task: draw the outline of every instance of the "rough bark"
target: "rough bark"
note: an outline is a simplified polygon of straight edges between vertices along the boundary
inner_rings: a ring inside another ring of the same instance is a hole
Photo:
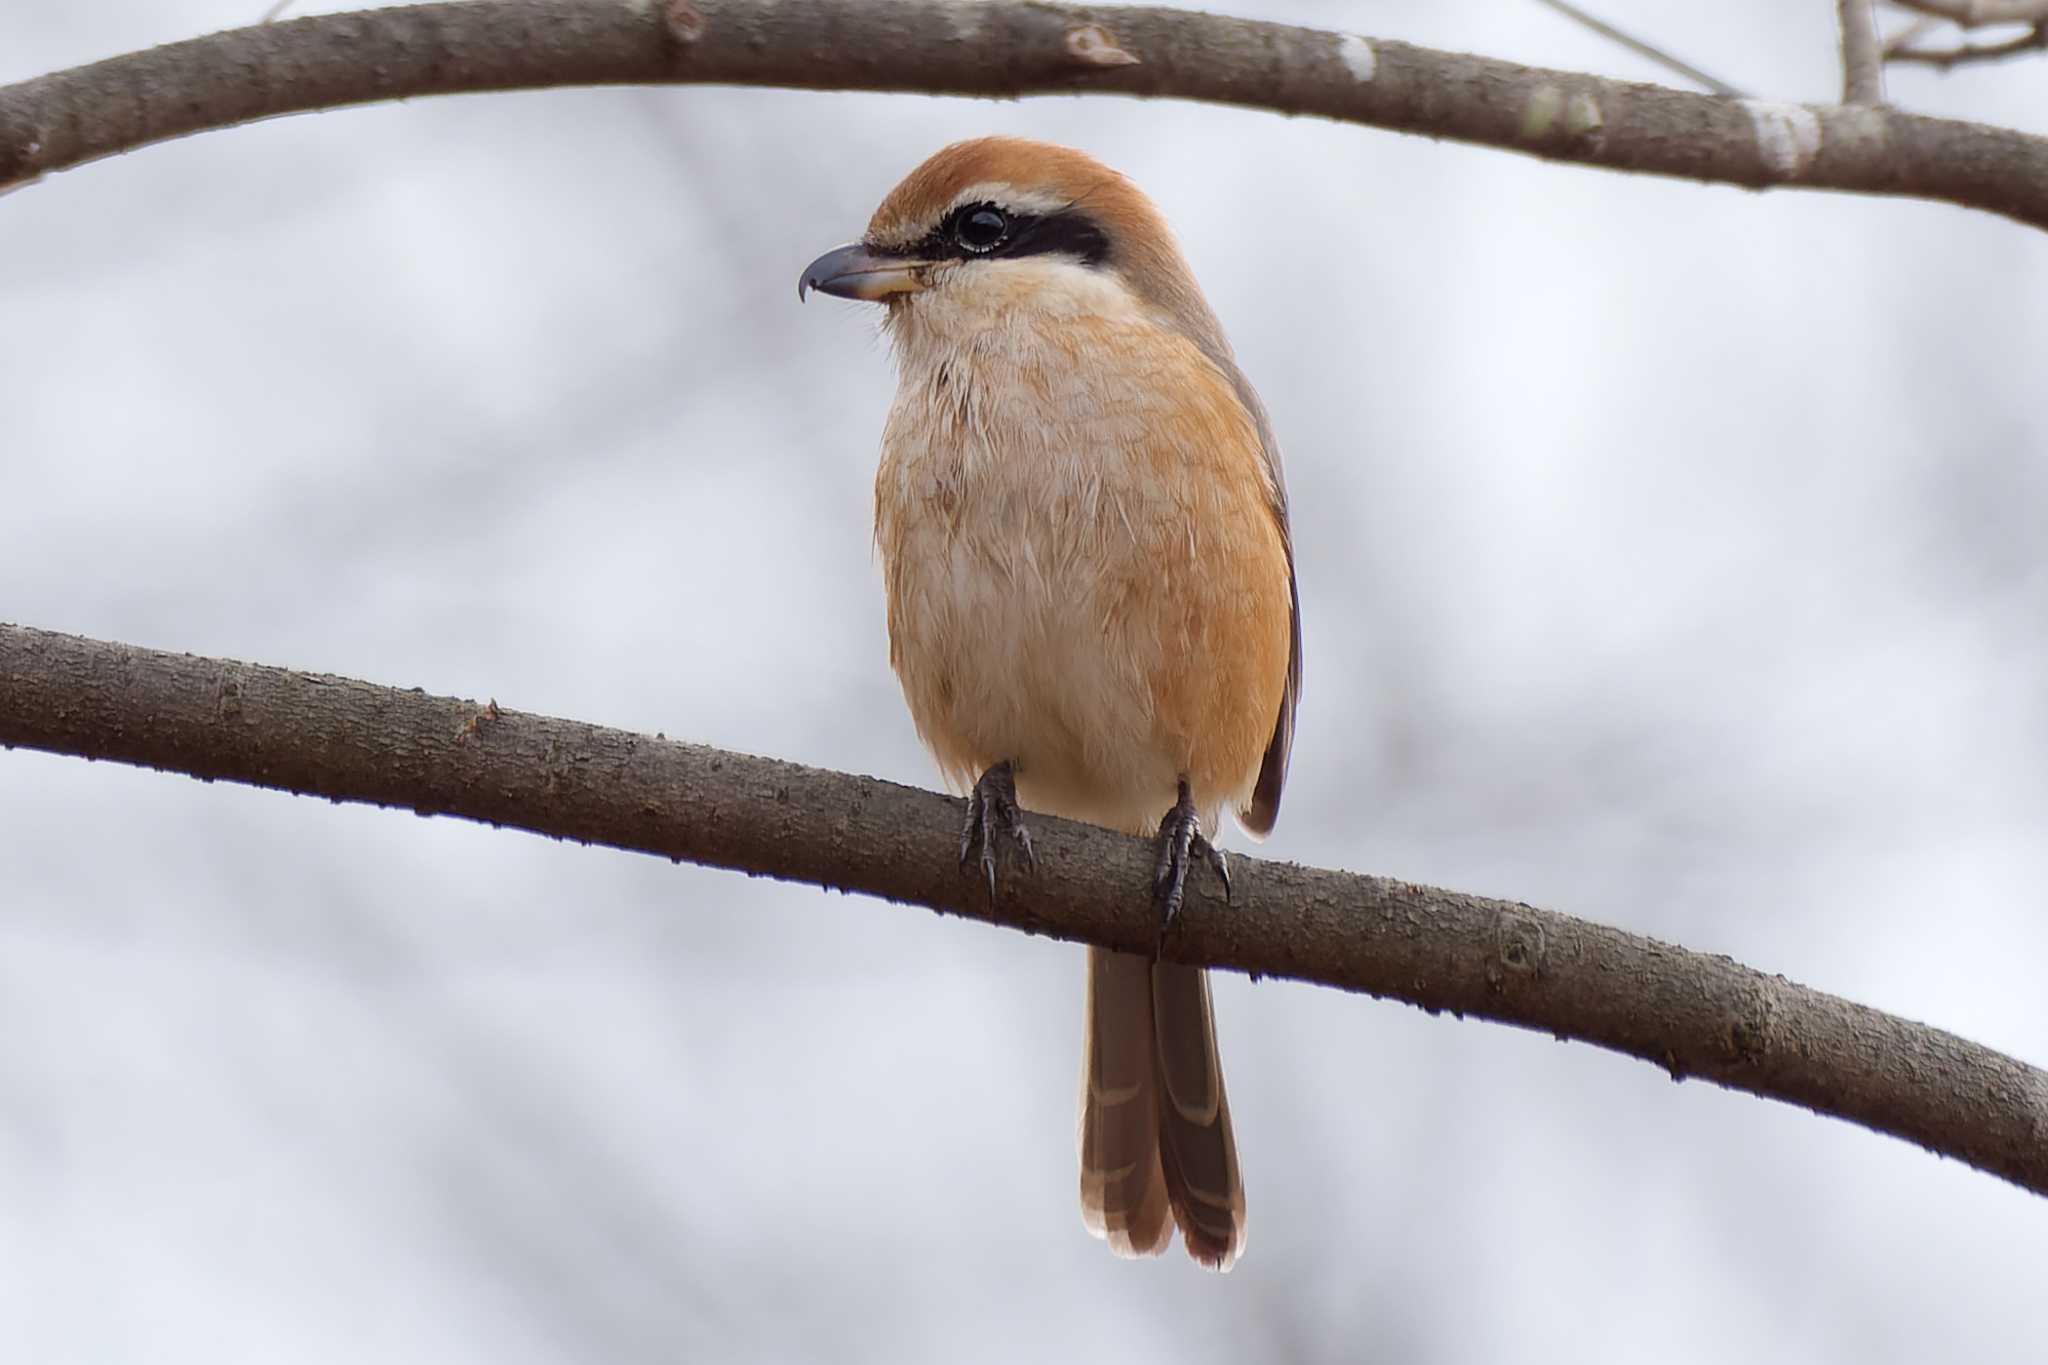
[[[231,31],[43,76],[0,90],[0,187],[168,138],[285,113],[432,94],[602,83],[711,83],[998,96],[1088,92],[1191,99],[1321,117],[1505,148],[1555,160],[1749,187],[1793,186],[1945,200],[2048,228],[2048,140],[2015,131],[1867,106],[1813,106],[1698,94],[1313,29],[1165,9],[914,0],[469,0],[303,18]]]
[[[1544,910],[1371,876],[1236,857],[1232,905],[1208,876],[1196,876],[1182,916],[1161,944],[1147,894],[1153,853],[1145,842],[1073,822],[1034,816],[1038,869],[1007,868],[997,898],[957,863],[958,802],[917,788],[349,679],[156,651],[0,624],[0,743],[491,824],[866,894],[1025,930],[1250,973],[1317,983],[1579,1039],[1652,1062],[1679,1080],[1692,1075],[1894,1134],[2038,1192],[2048,1194],[2048,1074],[1964,1039],[1714,957]]]

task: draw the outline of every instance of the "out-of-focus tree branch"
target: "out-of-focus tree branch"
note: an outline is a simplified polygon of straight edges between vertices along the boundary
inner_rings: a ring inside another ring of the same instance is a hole
[[[2048,23],[2040,23],[2023,33],[2002,41],[1989,43],[1960,42],[1951,47],[1933,48],[1919,46],[1904,34],[1885,46],[1884,61],[1891,63],[1928,65],[1944,72],[1956,66],[1993,62],[2020,55],[2048,50]]]
[[[1026,930],[1262,975],[1319,983],[1579,1039],[1650,1061],[1677,1078],[1696,1076],[1889,1132],[2038,1192],[2048,1194],[2048,1074],[1966,1040],[1713,957],[1544,910],[1380,878],[1238,857],[1231,905],[1207,877],[1192,887],[1182,916],[1161,941],[1148,894],[1153,852],[1145,842],[1054,817],[1034,816],[1037,869],[1008,868],[997,899],[957,863],[959,805],[935,792],[344,678],[161,652],[0,624],[0,744],[128,763],[321,797],[410,809],[862,893]]]
[[[1937,18],[1946,19],[1960,27],[1967,28],[2007,24],[2036,23],[2048,21],[2048,0],[1891,0],[1899,7]]]
[[[1891,0],[1897,7],[1924,16],[1883,43],[1882,59],[1888,63],[1929,65],[1943,71],[1962,65],[1997,61],[2014,56],[2048,49],[2048,0]],[[1944,22],[1966,33],[1978,28],[2029,25],[2027,31],[1997,42],[1975,43],[1963,39],[1948,47],[1925,47],[1919,41],[1931,30],[1941,27]]]
[[[1844,103],[1851,105],[1878,105],[1884,102],[1882,63],[1883,59],[1874,12],[1874,0],[1837,0],[1841,55],[1844,72]]]
[[[1322,117],[1510,149],[1565,162],[1753,187],[1794,186],[1945,200],[2048,228],[2048,140],[2011,130],[1869,107],[1814,106],[1715,97],[1324,31],[1167,9],[926,0],[471,0],[299,18],[212,35],[45,76],[0,89],[0,187],[168,138],[290,112],[433,94],[603,83],[714,83],[998,96],[1088,91],[1199,100]]]

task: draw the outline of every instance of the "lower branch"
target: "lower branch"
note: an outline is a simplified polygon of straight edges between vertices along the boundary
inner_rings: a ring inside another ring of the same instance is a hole
[[[306,17],[230,31],[0,87],[0,188],[159,140],[291,112],[432,94],[607,83],[705,83],[992,96],[1091,92],[1191,99],[1319,117],[1509,149],[1564,162],[1753,187],[1797,186],[1949,201],[2048,228],[2048,138],[1867,106],[1814,106],[1696,94],[1327,31],[1162,8],[950,0],[470,0]]]
[[[1147,843],[1067,820],[1034,816],[1038,869],[1008,872],[993,902],[978,874],[958,868],[958,803],[915,788],[350,679],[174,654],[0,624],[0,743],[481,822],[872,895],[1039,933],[1150,954],[1158,932],[1148,892],[1153,852]],[[1160,950],[1171,959],[1333,986],[1582,1040],[1653,1062],[1679,1080],[1693,1075],[1899,1136],[2040,1193],[2048,1193],[2048,1074],[1972,1042],[1735,964],[1553,912],[1375,877],[1235,857],[1233,905],[1202,878]]]

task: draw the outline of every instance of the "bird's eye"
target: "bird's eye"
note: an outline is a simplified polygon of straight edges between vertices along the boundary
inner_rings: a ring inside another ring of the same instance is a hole
[[[1010,224],[1006,215],[995,207],[983,205],[964,212],[956,221],[954,235],[961,246],[970,252],[983,253],[990,251],[1004,240],[1008,233]]]

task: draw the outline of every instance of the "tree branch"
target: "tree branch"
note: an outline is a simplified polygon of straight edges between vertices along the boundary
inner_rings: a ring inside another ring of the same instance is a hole
[[[1083,8],[1054,4],[921,0],[473,0],[301,18],[226,32],[32,79],[0,90],[0,187],[168,138],[290,112],[431,94],[605,83],[712,83],[1001,96],[1085,91],[1185,98],[1327,118],[1510,149],[1554,160],[1751,187],[1796,186],[1944,200],[2048,228],[2048,140],[2005,129],[1866,107],[1810,106],[1720,98],[1324,31],[1157,8]]]
[[[2048,50],[2048,23],[2041,23],[2024,33],[2000,42],[1983,44],[1964,42],[1950,48],[1922,48],[1903,42],[1886,50],[1885,60],[1893,63],[1929,65],[1944,73],[1955,66],[1994,62],[2017,55]]]
[[[1946,19],[1960,27],[1967,28],[2005,24],[2036,23],[2048,21],[2048,0],[1893,0],[1899,7],[1938,18]]]
[[[934,792],[343,678],[161,652],[0,624],[0,743],[487,823],[862,893],[1034,932],[1148,953],[1159,943],[1148,893],[1152,854],[1144,842],[1078,823],[1035,816],[1038,869],[1009,873],[996,903],[957,864],[958,804]],[[1961,1038],[1699,953],[1543,910],[1379,878],[1237,857],[1231,906],[1202,879],[1162,948],[1173,959],[1338,987],[1579,1039],[1650,1061],[1679,1079],[1697,1076],[1894,1134],[2040,1193],[2048,1193],[2048,1074]]]
[[[1851,105],[1880,105],[1884,103],[1882,56],[1874,13],[1874,0],[1837,0],[1841,55],[1844,72],[1844,103]]]

